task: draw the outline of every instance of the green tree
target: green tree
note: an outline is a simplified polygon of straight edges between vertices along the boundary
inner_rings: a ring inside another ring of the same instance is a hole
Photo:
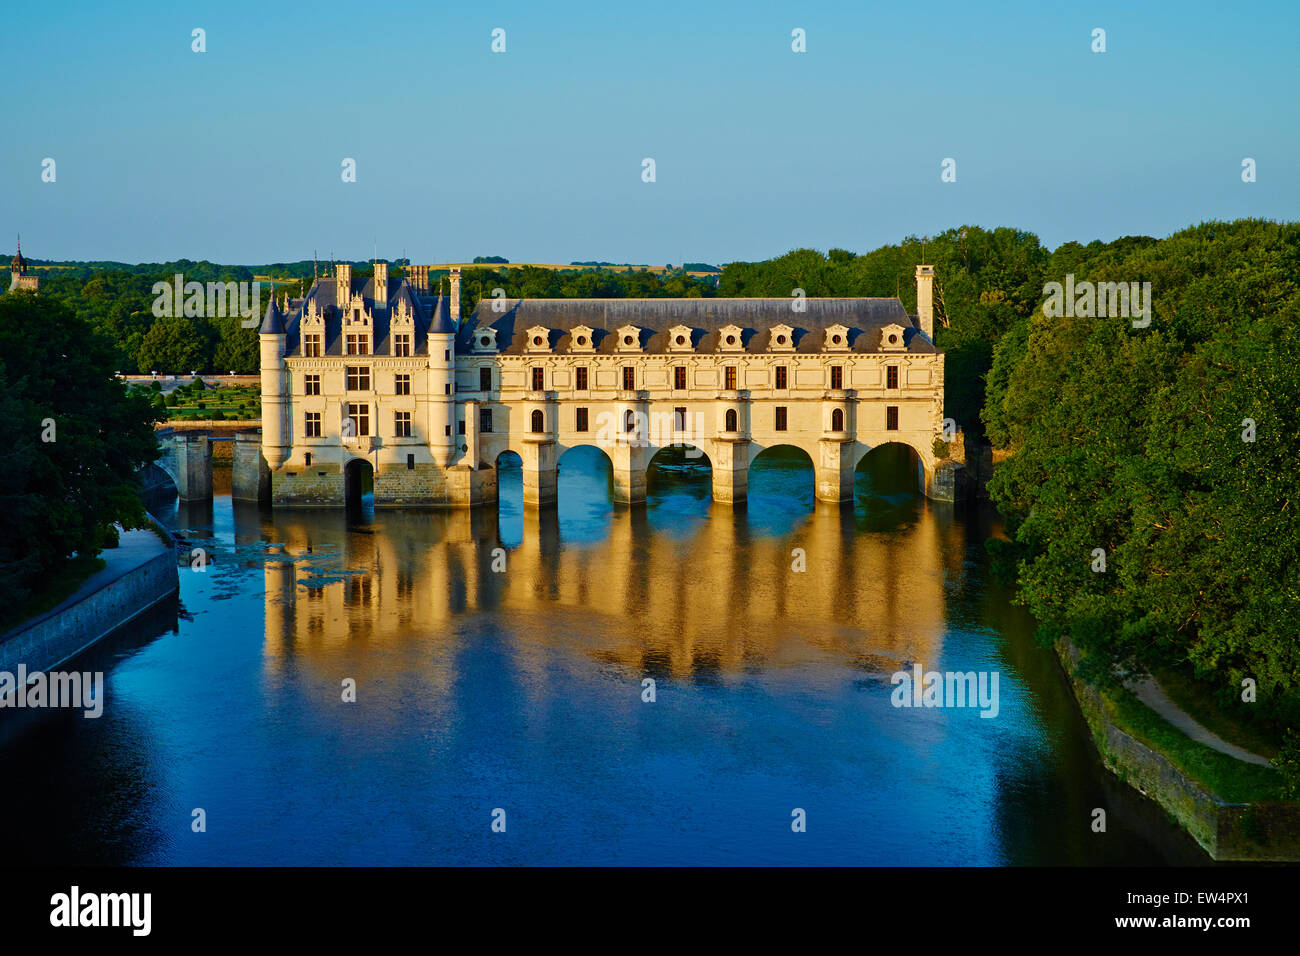
[[[152,406],[153,392],[129,390],[115,375],[113,345],[62,304],[50,298],[22,293],[0,297],[0,412],[7,424],[7,441],[0,445],[0,507],[5,515],[5,534],[0,537],[0,602],[16,603],[37,587],[42,577],[74,554],[93,554],[113,536],[113,525],[140,526],[145,520],[136,477],[139,469],[157,457],[158,449],[152,426],[161,416]]]

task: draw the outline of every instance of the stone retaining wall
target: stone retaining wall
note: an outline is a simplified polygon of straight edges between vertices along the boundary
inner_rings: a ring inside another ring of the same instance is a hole
[[[1163,807],[1215,861],[1300,861],[1300,805],[1284,803],[1232,804],[1225,802],[1199,782],[1186,775],[1163,754],[1152,749],[1114,723],[1099,690],[1074,676],[1079,651],[1064,639],[1057,646],[1057,652],[1105,766],[1119,778]]]
[[[0,671],[16,672],[18,663],[24,663],[28,672],[53,670],[71,657],[91,646],[134,617],[178,591],[179,585],[174,539],[173,546],[83,597],[76,604],[46,613],[24,624],[0,638]]]

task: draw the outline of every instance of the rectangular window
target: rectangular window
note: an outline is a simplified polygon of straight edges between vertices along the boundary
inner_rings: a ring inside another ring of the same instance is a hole
[[[356,437],[369,437],[369,404],[353,404],[349,403],[347,407],[348,417],[352,421],[353,433]]]
[[[674,389],[679,390],[685,390],[687,386],[686,366],[676,366],[674,369]]]
[[[727,366],[724,371],[725,373],[725,382],[724,387],[726,390],[733,391],[737,389],[737,367],[733,366]]]
[[[321,414],[317,412],[309,412],[305,414],[305,437],[314,438],[321,437]]]
[[[409,374],[400,373],[395,375],[395,380],[394,395],[411,395],[411,383]]]
[[[544,369],[541,367],[532,367],[531,372],[531,386],[533,391],[540,391],[544,390]]]
[[[775,431],[787,431],[787,408],[779,406],[775,408]]]
[[[369,354],[369,336],[365,333],[348,333],[346,336],[346,354],[351,355],[365,355]]]
[[[622,370],[623,390],[635,390],[635,366],[624,366]]]
[[[886,387],[890,389],[897,389],[899,380],[899,370],[898,366],[888,366],[886,370],[887,372],[887,380]]]
[[[492,409],[488,408],[480,408],[480,433],[492,433]]]
[[[365,366],[346,366],[346,386],[348,391],[369,391],[371,387],[370,378],[370,368]]]
[[[408,357],[412,355],[411,346],[411,335],[408,333],[399,333],[394,335],[393,344],[393,355],[400,357]]]
[[[451,389],[452,388],[451,383],[444,383],[444,394],[448,395],[452,394]]]
[[[839,366],[831,366],[830,373],[831,382],[830,387],[837,390],[843,389],[843,367]]]
[[[411,413],[400,411],[394,413],[394,435],[399,438],[411,436]]]
[[[466,434],[466,420],[462,418],[458,420],[457,425],[457,434],[462,436]]]
[[[687,411],[686,407],[674,407],[674,429],[680,432],[686,430]]]
[[[575,409],[575,431],[580,432],[588,432],[588,409],[585,407],[579,407]]]
[[[886,430],[898,430],[898,406],[886,406]]]
[[[580,366],[575,369],[576,384],[575,387],[578,391],[588,391],[588,368],[584,366]]]
[[[414,470],[415,464],[415,454],[407,454],[407,466],[408,470]]]
[[[321,394],[320,387],[320,376],[317,374],[308,374],[304,376],[304,395],[313,396],[317,396]]]
[[[451,434],[451,428],[450,424],[446,424],[448,425],[444,425],[444,435],[449,438]]]
[[[492,390],[492,367],[484,366],[479,368],[479,392],[488,392]]]
[[[788,368],[785,366],[777,366],[775,369],[775,389],[788,389]]]
[[[321,357],[323,353],[323,336],[320,334],[305,334],[303,342],[303,355],[306,357]]]

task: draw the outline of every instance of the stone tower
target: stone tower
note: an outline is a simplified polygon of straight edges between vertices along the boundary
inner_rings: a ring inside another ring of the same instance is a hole
[[[15,255],[11,261],[11,283],[10,290],[30,291],[34,294],[38,291],[39,277],[32,275],[27,275],[27,261],[21,256],[20,235],[18,241],[18,247]]]

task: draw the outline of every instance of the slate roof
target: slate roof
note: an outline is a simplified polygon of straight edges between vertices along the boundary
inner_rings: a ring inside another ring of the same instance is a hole
[[[791,298],[655,298],[651,299],[525,299],[483,300],[461,324],[456,345],[458,355],[473,352],[473,332],[481,326],[494,327],[499,354],[528,354],[526,329],[539,326],[550,329],[550,348],[557,353],[570,351],[571,330],[579,326],[591,327],[595,353],[617,353],[617,329],[628,324],[641,328],[641,346],[644,353],[669,353],[669,329],[676,326],[691,327],[694,352],[719,352],[720,330],[727,326],[739,326],[744,352],[769,355],[770,330],[777,325],[791,326],[795,353],[822,352],[825,330],[835,325],[847,326],[850,352],[878,352],[883,327],[894,324],[904,327],[905,352],[934,353],[935,348],[897,298],[806,298],[806,312],[793,312]]]
[[[390,320],[402,301],[408,303],[414,322],[413,355],[428,355],[427,335],[431,331],[455,332],[455,324],[451,321],[449,307],[442,296],[421,295],[406,279],[389,279],[387,283],[387,306],[377,307],[374,301],[375,284],[373,278],[353,280],[350,285],[351,294],[359,293],[374,318],[372,355],[391,355]],[[337,300],[337,287],[334,277],[322,277],[315,281],[304,297],[290,300],[287,314],[281,314],[274,300],[268,310],[261,332],[275,331],[275,319],[282,323],[281,330],[286,336],[285,347],[289,355],[301,354],[301,320],[308,303],[313,301],[325,317],[325,356],[344,355],[342,332],[342,311]]]

